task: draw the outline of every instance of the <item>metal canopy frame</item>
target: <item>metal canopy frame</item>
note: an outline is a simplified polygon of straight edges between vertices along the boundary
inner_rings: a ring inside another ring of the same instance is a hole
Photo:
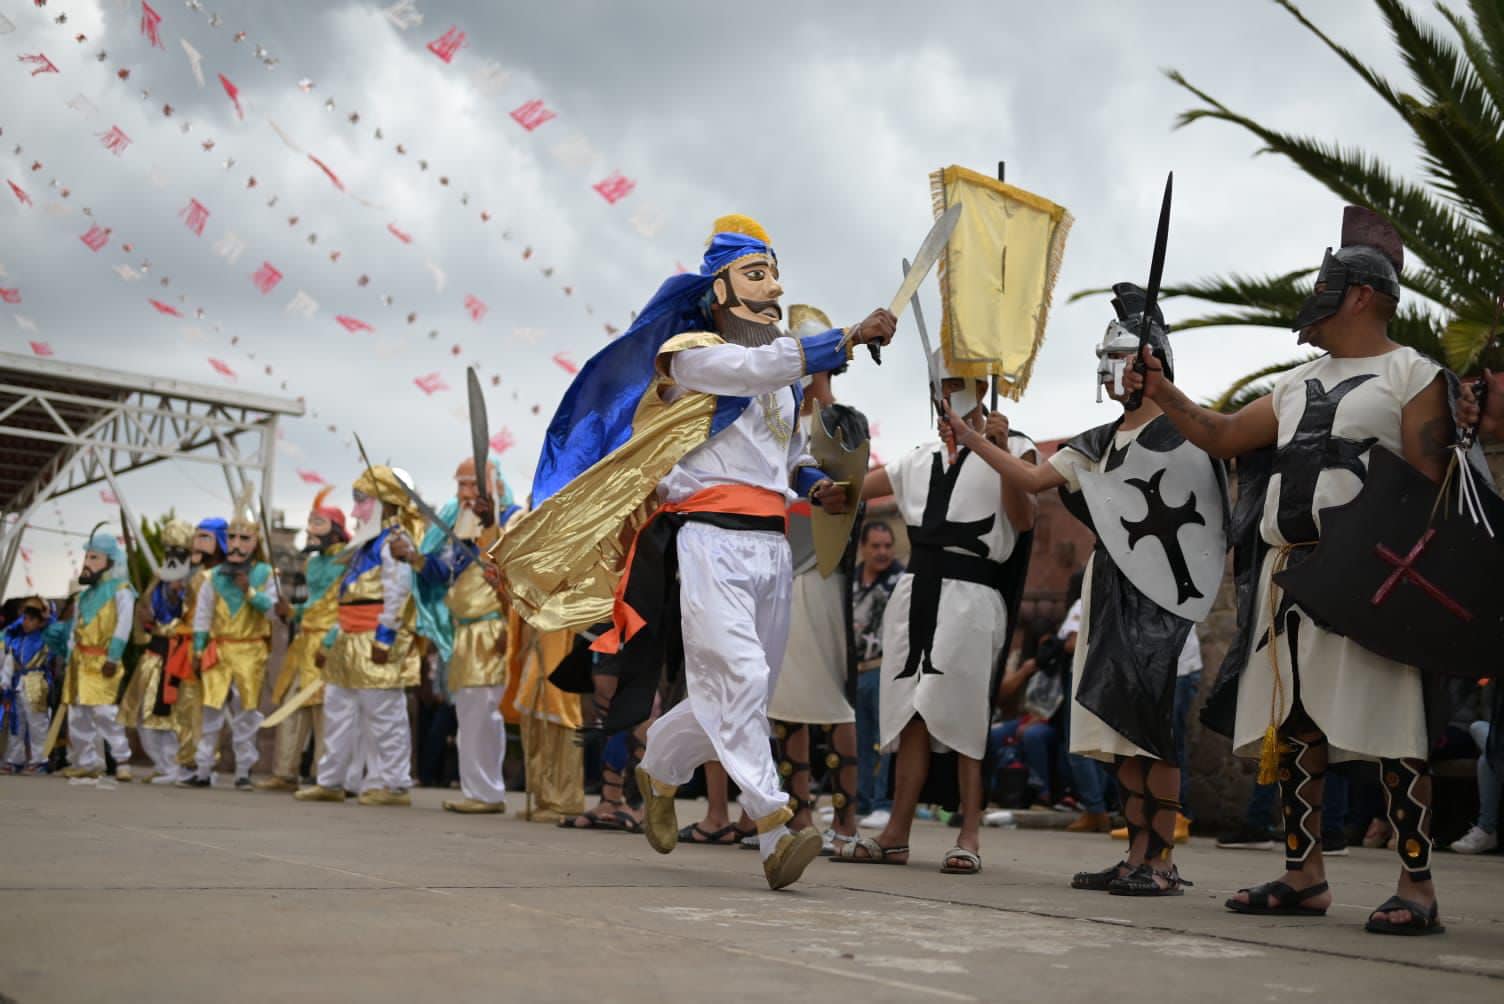
[[[302,416],[304,409],[299,401],[89,366],[0,352],[0,557],[0,589],[7,584],[31,515],[45,502],[101,483],[108,486],[132,526],[140,524],[117,480],[120,475],[171,459],[219,467],[232,499],[259,481],[261,507],[270,513],[278,418]]]

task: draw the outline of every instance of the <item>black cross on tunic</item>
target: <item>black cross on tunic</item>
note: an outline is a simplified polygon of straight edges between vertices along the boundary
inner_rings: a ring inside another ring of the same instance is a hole
[[[987,546],[982,539],[995,526],[996,514],[975,521],[951,522],[947,516],[957,479],[971,451],[963,448],[948,472],[944,468],[939,450],[933,454],[929,485],[921,525],[908,527],[911,546],[915,554],[911,569],[920,566],[918,551],[925,550],[940,551],[948,547],[958,547],[981,559],[987,556]],[[945,578],[938,573],[922,574],[915,572],[912,586],[909,622],[909,651],[904,668],[894,679],[901,679],[917,675],[944,675],[932,662],[932,651],[941,589]]]
[[[1361,458],[1378,442],[1377,436],[1356,440],[1332,435],[1336,412],[1342,400],[1351,392],[1378,375],[1370,373],[1357,375],[1344,380],[1328,391],[1318,378],[1305,380],[1306,405],[1291,439],[1276,450],[1273,472],[1281,477],[1277,505],[1277,525],[1283,538],[1290,543],[1314,543],[1319,537],[1313,510],[1317,481],[1323,470],[1344,469],[1363,479],[1367,470]],[[1285,593],[1275,619],[1275,634],[1283,633],[1287,614],[1294,604],[1289,595]],[[1258,644],[1259,650],[1267,646],[1268,634]]]

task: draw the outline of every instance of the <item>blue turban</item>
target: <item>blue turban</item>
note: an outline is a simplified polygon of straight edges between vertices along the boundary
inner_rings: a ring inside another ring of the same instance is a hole
[[[201,531],[207,531],[213,533],[222,554],[227,553],[227,533],[228,523],[224,518],[212,517],[200,521],[194,529]]]
[[[767,242],[738,232],[720,232],[713,234],[698,272],[679,274],[666,279],[626,332],[587,361],[564,395],[549,425],[532,488],[532,505],[536,507],[590,467],[628,441],[637,407],[656,375],[656,360],[665,341],[683,332],[711,330],[710,297],[715,275],[739,259],[758,253],[777,258]],[[740,413],[741,399],[726,399],[732,407],[718,409],[711,430],[716,432]]]
[[[117,565],[123,561],[123,552],[117,538],[110,534],[100,532],[93,535],[89,541],[85,551],[101,554]]]

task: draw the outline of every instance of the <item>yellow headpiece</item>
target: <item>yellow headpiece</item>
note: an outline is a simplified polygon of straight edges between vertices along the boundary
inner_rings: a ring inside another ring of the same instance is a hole
[[[163,525],[160,532],[160,541],[164,548],[181,548],[186,550],[191,548],[195,531],[193,526],[184,520],[174,518]]]
[[[713,223],[711,231],[712,238],[715,233],[736,233],[751,237],[771,246],[773,242],[761,224],[749,216],[738,214],[731,214],[720,217]],[[711,238],[707,237],[706,245],[710,246]]]
[[[378,465],[370,468],[359,476],[352,486],[354,490],[385,503],[407,509],[410,503],[402,482],[392,468],[386,465]]]
[[[237,493],[232,506],[232,514],[228,524],[228,532],[259,536],[260,526],[254,499],[254,488],[247,482],[241,491]]]

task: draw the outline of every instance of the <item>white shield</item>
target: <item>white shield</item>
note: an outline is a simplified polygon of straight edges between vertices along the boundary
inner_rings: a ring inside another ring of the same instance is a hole
[[[1120,465],[1109,472],[1082,472],[1079,481],[1100,541],[1133,585],[1164,609],[1197,623],[1208,615],[1215,600],[1225,565],[1225,495],[1211,458],[1187,441],[1168,452],[1155,452],[1133,442]]]

